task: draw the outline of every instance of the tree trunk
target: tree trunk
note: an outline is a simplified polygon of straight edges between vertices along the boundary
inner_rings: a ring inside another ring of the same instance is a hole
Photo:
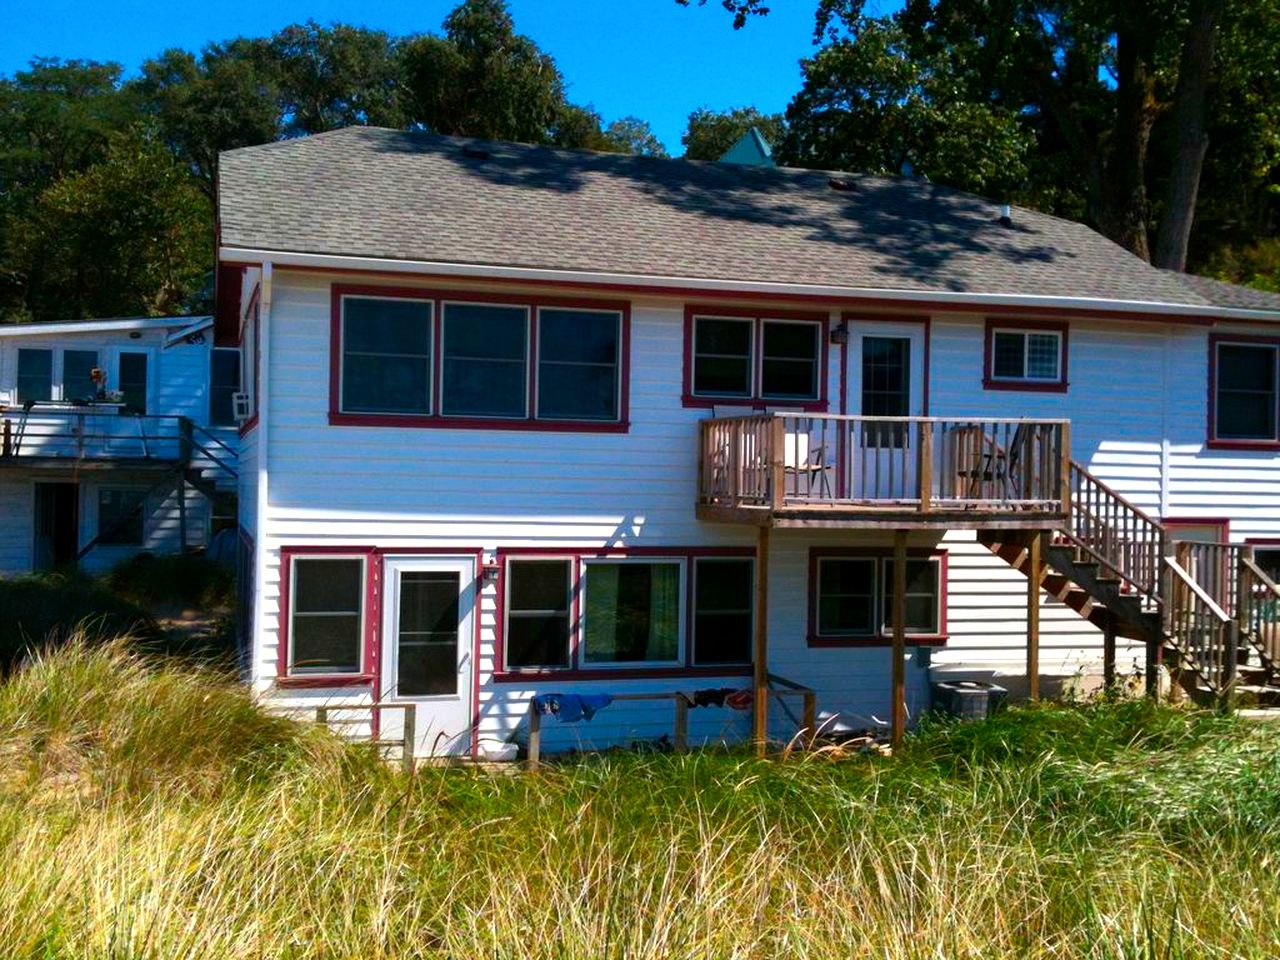
[[[1152,66],[1154,44],[1149,25],[1134,23],[1121,26],[1117,33],[1117,112],[1104,183],[1103,205],[1098,215],[1098,227],[1110,238],[1145,260],[1150,260],[1147,229],[1146,152],[1155,115],[1155,78]]]
[[[1159,229],[1154,262],[1156,266],[1178,271],[1185,270],[1190,234],[1193,222],[1202,168],[1208,145],[1205,123],[1207,92],[1212,72],[1217,26],[1223,9],[1223,0],[1195,0],[1182,51],[1173,115],[1176,133],[1176,144],[1166,198],[1165,210]]]

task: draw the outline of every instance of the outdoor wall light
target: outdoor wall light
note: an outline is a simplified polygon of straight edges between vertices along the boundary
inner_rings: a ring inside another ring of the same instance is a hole
[[[841,345],[847,344],[849,340],[849,330],[847,324],[843,322],[830,330],[829,339],[832,344]]]

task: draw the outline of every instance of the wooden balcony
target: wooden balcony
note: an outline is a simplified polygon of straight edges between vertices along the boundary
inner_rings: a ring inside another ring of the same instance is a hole
[[[779,413],[764,415],[701,420],[697,515],[704,520],[776,527],[892,528],[1044,528],[1062,524],[1069,509],[1070,424],[1064,420],[880,417]]]

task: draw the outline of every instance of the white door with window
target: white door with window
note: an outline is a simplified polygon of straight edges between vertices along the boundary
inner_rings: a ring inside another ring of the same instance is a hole
[[[473,677],[473,626],[476,568],[471,558],[404,557],[386,559],[384,588],[382,646],[379,683],[380,701],[415,705],[415,753],[420,756],[442,756],[464,754],[470,749]],[[389,709],[381,711],[381,739],[402,739],[405,710]]]
[[[924,414],[924,325],[920,323],[882,321],[850,322],[847,380],[847,408],[851,413],[872,417],[920,416]],[[917,455],[912,431],[906,425],[866,422],[853,425],[848,445],[847,474],[841,485],[853,499],[913,499],[919,495],[916,489]]]

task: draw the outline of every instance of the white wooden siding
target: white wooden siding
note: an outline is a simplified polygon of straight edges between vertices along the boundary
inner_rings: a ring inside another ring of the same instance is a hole
[[[632,303],[629,433],[621,434],[329,426],[328,419],[330,285],[323,277],[277,271],[268,332],[270,339],[268,490],[265,528],[257,530],[253,483],[242,482],[242,522],[264,552],[265,578],[258,588],[263,617],[254,652],[253,677],[258,690],[269,691],[276,672],[280,547],[307,544],[494,549],[501,546],[750,546],[753,531],[695,520],[696,422],[709,411],[682,407],[683,303],[650,298]],[[1280,456],[1205,451],[1207,329],[1137,322],[1071,322],[1068,393],[985,391],[982,386],[984,320],[941,313],[932,318],[930,414],[950,416],[1070,417],[1074,456],[1135,502],[1157,515],[1231,515],[1233,538],[1280,534]],[[806,645],[809,546],[889,543],[883,534],[779,532],[773,539],[770,598],[771,670],[817,688],[821,716],[855,726],[887,717],[889,655],[886,649],[811,649]],[[1017,679],[1025,663],[1025,580],[964,532],[952,532],[940,541],[949,558],[949,641],[944,649],[910,652],[908,700],[913,714],[924,705],[928,679],[964,672]],[[533,686],[492,682],[496,607],[488,584],[480,599],[480,739],[505,739],[520,727]],[[548,748],[656,738],[671,730],[671,706],[614,705],[588,724],[545,724]],[[1056,601],[1044,601],[1041,666],[1049,676],[1099,670],[1100,633]],[[747,685],[744,677],[616,681],[607,684],[613,691]],[[746,719],[720,711],[690,711],[693,738],[745,731]],[[262,433],[255,430],[242,450],[243,477],[251,475]],[[833,412],[838,409],[839,349],[833,349],[828,373]],[[287,701],[361,696],[334,690],[281,695]],[[538,685],[537,689],[602,690],[600,681]],[[1125,645],[1119,669],[1126,672],[1141,660],[1137,647]],[[789,734],[784,712],[771,710],[775,735]]]

